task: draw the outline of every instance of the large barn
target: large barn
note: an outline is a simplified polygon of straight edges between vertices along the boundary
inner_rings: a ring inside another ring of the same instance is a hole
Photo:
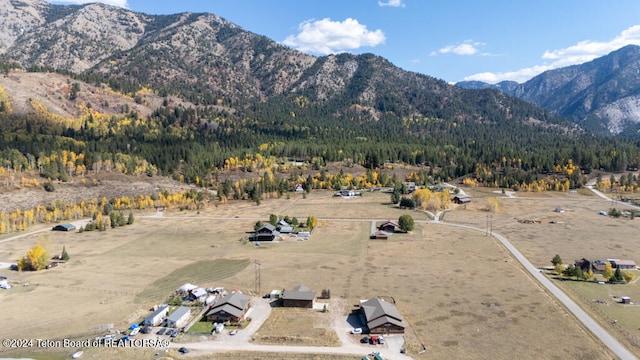
[[[400,334],[404,333],[405,325],[404,320],[397,310],[394,304],[390,303],[378,298],[372,298],[361,303],[360,306],[362,312],[366,320],[367,326],[371,334]]]

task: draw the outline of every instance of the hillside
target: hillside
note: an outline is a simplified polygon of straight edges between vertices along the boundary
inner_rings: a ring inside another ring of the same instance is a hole
[[[456,85],[466,88],[480,89],[485,88],[496,88],[570,119],[581,126],[597,132],[630,136],[637,135],[640,125],[640,46],[629,45],[597,59],[583,64],[547,71],[522,84],[515,84],[511,82],[504,82],[494,85],[477,82],[463,82]]]
[[[393,162],[421,166],[434,178],[446,180],[472,174],[484,183],[511,187],[566,168],[624,170],[628,164],[640,163],[639,149],[631,142],[611,143],[608,139],[593,137],[568,120],[495,89],[467,90],[429,76],[402,70],[380,56],[344,54],[316,57],[282,46],[263,36],[249,32],[213,14],[148,15],[101,4],[73,6],[50,5],[39,0],[0,0],[0,12],[7,32],[0,50],[3,95],[0,99],[0,160],[10,169],[40,169],[42,176],[63,181],[91,170],[109,169],[128,174],[168,175],[185,182],[215,187],[220,185],[220,171],[232,169],[262,176],[267,169],[273,174],[293,157],[321,170],[328,161],[376,169]],[[281,192],[288,184],[270,182],[268,187]],[[571,178],[572,187],[581,185],[579,172]],[[255,195],[255,183],[244,188]]]

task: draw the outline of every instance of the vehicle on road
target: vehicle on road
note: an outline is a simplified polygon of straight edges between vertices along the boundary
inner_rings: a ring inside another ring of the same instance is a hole
[[[237,334],[237,330],[235,329],[231,331],[230,331],[229,335],[233,335],[232,336]]]
[[[178,351],[183,354],[185,354],[189,352],[189,350],[185,347],[181,347]]]

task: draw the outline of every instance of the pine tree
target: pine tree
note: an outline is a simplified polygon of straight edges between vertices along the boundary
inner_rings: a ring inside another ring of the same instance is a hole
[[[67,261],[71,258],[70,257],[66,250],[66,246],[63,246],[63,248],[61,256],[61,260],[66,261]]]

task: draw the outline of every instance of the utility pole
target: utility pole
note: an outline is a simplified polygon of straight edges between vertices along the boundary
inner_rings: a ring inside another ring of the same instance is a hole
[[[255,259],[257,260],[254,260],[255,276],[255,282],[254,280],[256,294],[260,294],[260,288],[261,282],[260,275],[260,268],[261,264],[259,260]]]

